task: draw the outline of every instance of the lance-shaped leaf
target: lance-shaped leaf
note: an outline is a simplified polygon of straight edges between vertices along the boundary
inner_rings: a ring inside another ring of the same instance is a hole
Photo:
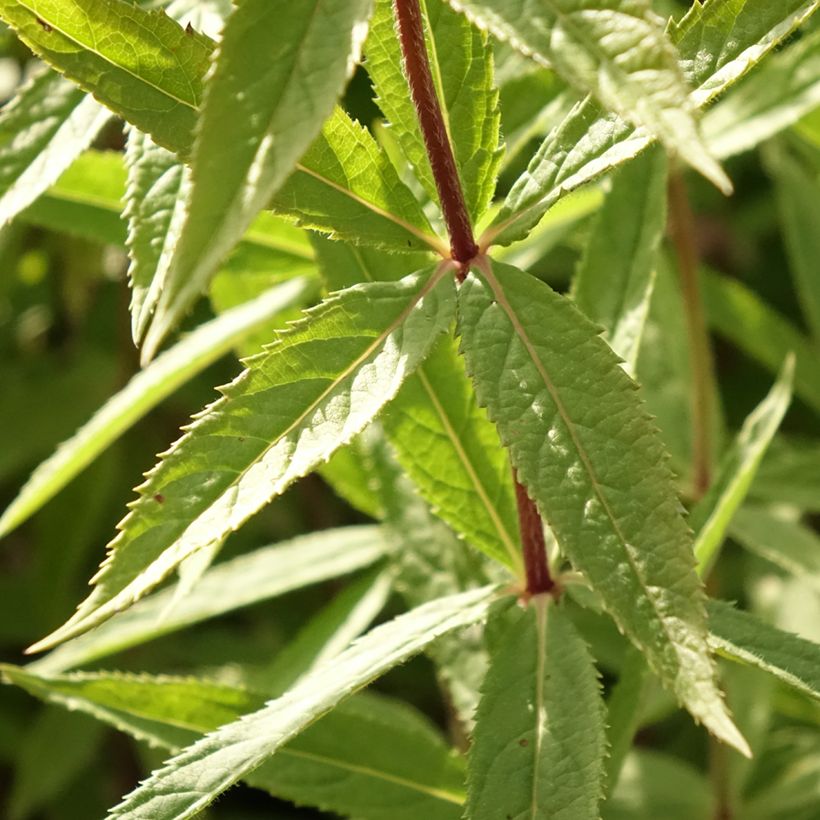
[[[817,465],[820,461],[820,440],[806,437],[785,437],[781,435],[776,437],[770,446],[756,476],[749,494],[757,500],[771,503],[789,505],[808,512],[820,512],[820,473],[817,469]]]
[[[49,71],[38,74],[22,87],[0,113],[0,225],[4,224],[37,199],[88,146],[110,118],[110,113],[92,98],[55,73]]]
[[[467,816],[474,820],[492,820],[509,817],[531,820],[597,820],[600,816],[598,805],[603,795],[604,761],[606,750],[604,706],[595,666],[589,651],[564,610],[546,596],[536,596],[524,610],[516,601],[500,601],[492,611],[486,628],[491,655],[490,666],[482,690],[469,762]]]
[[[406,383],[388,410],[384,420],[385,430],[402,466],[413,480],[433,510],[472,546],[518,571],[522,571],[514,492],[508,458],[500,444],[496,429],[489,421],[484,410],[477,406],[474,393],[452,339],[444,337],[426,361]]]
[[[171,393],[226,353],[252,333],[271,326],[274,318],[283,311],[300,304],[315,288],[308,280],[298,279],[282,284],[247,304],[240,306],[201,326],[131,379],[124,389],[114,396],[70,439],[62,444],[53,456],[40,465],[14,500],[0,517],[0,538],[16,527],[43,505],[121,435]]]
[[[495,595],[495,589],[486,587],[438,600],[411,611],[371,631],[329,664],[311,673],[286,694],[257,711],[208,735],[169,761],[111,811],[111,817],[122,818],[144,815],[156,820],[180,820],[193,816],[234,783],[268,759],[283,745],[345,698],[393,667],[409,658],[443,635],[481,620]]]
[[[535,0],[522,4],[519,0],[450,0],[453,6],[462,10],[481,27],[555,69],[568,82],[585,92],[590,92],[606,107],[636,126],[641,126],[725,191],[731,191],[731,184],[709,152],[699,132],[685,79],[675,49],[664,33],[662,20],[654,14],[647,0]]]
[[[624,373],[616,356],[574,305],[540,281],[512,267],[488,263],[469,275],[459,291],[459,323],[463,351],[480,401],[497,425],[521,481],[526,485],[567,556],[597,590],[620,627],[646,655],[652,669],[685,706],[716,735],[745,752],[746,744],[729,718],[715,681],[715,671],[706,643],[704,595],[694,570],[691,536],[681,513],[665,451],[631,380]]]
[[[452,754],[439,734],[425,719],[406,704],[362,693],[339,706],[280,750],[274,758],[247,776],[247,782],[278,797],[364,820],[411,820],[420,816],[434,820],[458,820],[462,813],[464,768],[462,759]],[[44,701],[80,711],[150,744],[175,751],[200,735],[265,704],[261,694],[198,679],[100,673],[47,677],[32,675],[28,670],[5,665],[2,670],[6,679]]]
[[[693,510],[690,519],[690,525],[697,534],[694,549],[699,572],[704,578],[715,561],[732,518],[744,501],[761,461],[781,422],[791,402],[794,370],[794,357],[789,357],[784,365],[779,378],[767,396],[747,418],[736,440],[724,457],[718,472],[707,493]]]
[[[282,6],[265,0],[246,0],[230,15],[220,43],[199,122],[192,160],[192,177],[187,204],[187,214],[144,345],[144,357],[149,360],[167,334],[204,289],[216,269],[256,216],[286,179],[330,113],[356,63],[371,7],[371,0],[315,0]]]
[[[452,320],[454,309],[453,281],[444,267],[415,274],[394,283],[371,283],[334,294],[301,321],[280,334],[272,345],[247,361],[247,370],[223,390],[224,396],[204,411],[150,473],[94,581],[95,589],[66,625],[37,645],[39,650],[85,631],[138,600],[192,554],[215,547],[292,482],[310,472],[364,428],[393,396]]]
[[[567,116],[546,138],[524,173],[513,186],[504,203],[481,241],[482,246],[493,244],[505,245],[524,237],[550,207],[566,193],[634,157],[650,144],[652,138],[643,128],[634,129],[615,114],[606,115],[594,99],[589,98],[577,104]],[[688,83],[696,87],[703,85],[704,93],[694,98],[702,105],[727,88],[814,12],[818,7],[818,0],[788,0],[774,5],[768,0],[743,0],[730,6],[718,0],[693,6],[685,28],[670,32],[681,53]],[[710,56],[700,58],[700,43],[710,38],[722,37],[722,15],[726,15],[732,32],[716,61]],[[743,25],[734,25],[741,17]]]
[[[130,307],[133,339],[138,346],[144,335],[164,282],[173,249],[178,239],[185,213],[184,206],[190,184],[190,172],[172,153],[154,143],[149,136],[131,127],[128,133],[128,141],[125,156],[128,169],[128,184],[123,215],[128,221],[128,246],[130,262],[128,274],[132,294]]]
[[[208,66],[213,44],[208,38],[183,28],[161,11],[150,11],[122,0],[1,0],[0,16],[34,52],[58,71],[92,94],[105,106],[154,138],[157,143],[185,155],[189,150],[202,94],[202,79]]]
[[[81,666],[204,621],[307,586],[351,573],[373,564],[389,552],[389,544],[382,529],[369,524],[324,530],[271,546],[261,548],[210,568],[186,597],[179,597],[176,585],[147,597],[97,628],[70,641],[27,667],[39,674],[50,675]]]
[[[660,149],[647,151],[614,176],[612,188],[596,217],[573,286],[573,298],[582,312],[604,328],[607,340],[613,349],[628,364],[628,372],[634,373],[653,289],[658,250],[666,222],[666,157]]]
[[[421,4],[424,17],[427,48],[433,76],[469,212],[475,223],[489,205],[495,188],[495,175],[500,155],[498,93],[493,84],[493,55],[486,36],[448,6],[444,0],[424,0]],[[377,102],[390,124],[390,128],[430,198],[438,202],[438,195],[404,71],[400,46],[393,17],[391,0],[377,0],[371,28],[365,48],[367,70],[377,95]]]
[[[710,642],[718,652],[734,660],[755,666],[773,675],[779,680],[816,700],[820,700],[820,646],[791,633],[776,628],[748,613],[738,610],[729,603],[717,600],[709,600],[708,607],[711,634]]]
[[[436,249],[447,255],[447,248],[436,236],[420,205],[370,133],[338,106],[323,127],[320,135],[297,165],[294,173],[270,201],[270,208],[292,219],[301,226],[318,230],[340,240],[397,251]]]

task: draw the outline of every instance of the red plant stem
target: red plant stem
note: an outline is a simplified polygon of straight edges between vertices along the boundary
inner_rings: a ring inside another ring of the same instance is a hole
[[[529,496],[524,486],[519,482],[515,470],[513,470],[525,569],[527,584],[527,594],[534,595],[549,592],[556,586],[551,576],[547,560],[546,548],[541,517],[535,504]]]
[[[443,215],[450,239],[452,258],[460,264],[459,280],[464,278],[468,265],[478,252],[451,145],[432,77],[424,35],[423,19],[418,0],[392,0],[396,19],[406,74],[439,197]]]

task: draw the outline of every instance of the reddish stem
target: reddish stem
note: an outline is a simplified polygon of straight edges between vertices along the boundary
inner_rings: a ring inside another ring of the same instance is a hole
[[[541,517],[536,506],[517,477],[515,470],[513,470],[525,569],[527,584],[527,594],[534,595],[549,592],[554,589],[555,583],[551,576],[547,560],[546,548]]]
[[[461,264],[459,280],[466,276],[466,268],[478,252],[451,145],[432,77],[424,35],[423,19],[418,0],[393,0],[394,12],[397,22],[406,75],[417,114],[439,197],[443,215],[450,239],[452,258]]]

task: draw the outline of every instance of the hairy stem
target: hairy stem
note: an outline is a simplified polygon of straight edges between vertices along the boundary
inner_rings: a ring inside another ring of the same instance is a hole
[[[712,435],[714,412],[712,391],[713,377],[713,362],[703,307],[699,270],[700,264],[693,215],[690,206],[684,180],[680,172],[674,172],[670,175],[669,190],[670,235],[675,247],[685,307],[687,328],[692,370],[693,388],[691,399],[692,410],[693,466],[693,494],[696,499],[701,498],[710,485],[712,470]]]
[[[525,569],[527,584],[527,593],[534,596],[554,589],[555,583],[551,576],[547,560],[546,548],[541,517],[535,504],[529,496],[526,489],[518,480],[517,476],[513,470]]]
[[[452,258],[460,264],[459,279],[466,275],[466,267],[478,252],[456,165],[452,148],[432,77],[425,41],[423,19],[418,0],[394,0],[393,5],[396,18],[406,74],[439,197],[443,215],[450,239]]]

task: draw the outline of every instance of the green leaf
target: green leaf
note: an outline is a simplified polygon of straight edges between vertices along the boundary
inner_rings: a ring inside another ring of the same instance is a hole
[[[613,350],[628,364],[628,372],[634,373],[652,293],[659,245],[666,225],[666,188],[667,164],[665,154],[658,148],[645,153],[617,173],[603,207],[596,215],[588,242],[573,284],[572,296],[580,310],[605,329],[605,336]]]
[[[133,340],[137,346],[144,336],[164,283],[173,249],[177,241],[185,214],[184,207],[190,184],[190,173],[174,154],[155,144],[150,137],[131,127],[128,132],[128,139],[125,157],[128,170],[128,184],[125,196],[125,209],[123,215],[128,220],[129,280],[132,294],[130,307]]]
[[[817,212],[817,204],[820,200],[820,178],[816,170],[809,169],[790,156],[782,149],[778,151],[773,145],[771,150],[764,153],[765,164],[769,173],[773,178],[792,275],[801,307],[815,344],[820,346],[820,277],[817,270],[817,261],[820,256],[820,219]],[[820,76],[820,36],[814,38],[817,44],[813,52],[816,64],[815,76]],[[820,106],[820,92],[816,104]],[[816,82],[820,90],[820,79]]]
[[[459,820],[463,798],[463,762],[449,751],[439,733],[413,709],[397,701],[362,693],[340,705],[276,753],[275,757],[247,776],[249,783],[287,800],[369,820],[409,820],[420,815],[434,820]],[[31,675],[27,670],[9,666],[3,668],[7,679],[44,700],[83,711],[153,745],[174,749],[203,733],[264,704],[260,694],[196,679],[97,673],[47,678]]]
[[[745,548],[820,589],[820,537],[809,526],[765,508],[754,505],[746,505],[735,514],[730,527],[730,535]]]
[[[771,372],[777,373],[786,357],[792,352],[795,357],[794,393],[816,411],[820,413],[820,370],[816,367],[817,353],[811,342],[785,318],[761,300],[758,296],[739,281],[710,271],[703,271],[702,282],[704,301],[709,325],[753,359],[759,362]]]
[[[81,666],[201,622],[313,584],[353,572],[374,563],[389,550],[383,529],[369,524],[322,531],[254,551],[210,568],[186,597],[180,598],[174,586],[149,596],[94,630],[67,643],[27,667],[39,674],[50,675]]]
[[[715,682],[715,670],[706,645],[706,628],[702,589],[694,571],[691,537],[682,517],[666,455],[648,414],[613,352],[570,301],[554,293],[546,284],[511,267],[490,263],[467,277],[459,292],[459,324],[463,350],[478,398],[498,427],[513,464],[549,524],[562,550],[597,590],[620,627],[646,655],[651,668],[689,710],[717,736],[745,752],[745,743],[729,718]]]
[[[570,191],[636,156],[650,144],[651,138],[640,129],[635,130],[615,114],[606,114],[593,99],[589,98],[577,104],[562,122],[547,136],[525,172],[512,187],[504,203],[480,243],[484,247],[493,244],[506,245],[523,238],[557,200]],[[750,65],[749,59],[759,60],[818,8],[818,0],[789,0],[775,5],[768,0],[737,0],[730,6],[717,0],[704,5],[697,3],[687,17],[686,26],[671,31],[672,38],[681,53],[687,81],[703,90],[692,96],[702,106],[738,79]],[[701,56],[700,42],[722,37],[719,19],[724,14],[733,28],[716,62],[711,53]]]
[[[446,246],[435,235],[420,205],[370,133],[338,106],[322,129],[321,134],[296,166],[296,171],[271,199],[269,204],[274,211],[293,220],[299,225],[329,234],[332,238],[357,244],[397,251],[434,249],[448,256]]]
[[[189,152],[202,94],[202,79],[209,63],[213,44],[208,38],[184,29],[161,11],[150,11],[123,0],[0,0],[0,16],[39,57],[94,96],[98,101],[153,138],[159,144],[184,156]]]
[[[550,65],[569,83],[593,95],[606,107],[636,126],[641,126],[726,192],[731,192],[731,183],[710,154],[699,132],[685,79],[674,48],[664,33],[662,22],[645,0],[596,0],[579,3],[574,0],[538,0],[528,3],[525,12],[518,0],[452,0],[452,5],[462,10],[477,24],[539,61]]]
[[[603,795],[604,759],[606,753],[605,714],[597,673],[591,654],[563,609],[546,596],[536,596],[524,609],[514,600],[501,601],[492,611],[486,628],[491,649],[491,659],[477,715],[469,766],[467,815],[473,820],[496,820],[507,816],[532,820],[598,820],[599,803]]]
[[[692,511],[689,524],[697,534],[694,549],[700,576],[705,577],[713,565],[734,514],[743,503],[768,446],[777,431],[791,401],[794,370],[794,358],[790,357],[784,364],[779,378],[767,396],[746,419],[736,440],[724,457],[717,474],[706,494]]]
[[[421,6],[424,19],[428,57],[469,212],[474,224],[489,206],[494,192],[497,167],[500,159],[498,93],[494,88],[492,51],[485,34],[472,27],[466,19],[452,10],[443,0],[422,0]],[[438,195],[405,75],[390,0],[377,0],[370,33],[365,48],[367,69],[377,95],[376,101],[389,122],[391,130],[432,201],[438,202]]]
[[[454,311],[454,285],[446,266],[417,273],[394,283],[369,283],[334,294],[283,333],[264,351],[246,362],[248,368],[223,391],[223,397],[205,410],[150,473],[94,581],[95,589],[67,624],[31,649],[35,652],[81,633],[137,601],[192,554],[220,545],[226,537],[294,481],[312,471],[372,421],[434,344],[437,336],[449,327]]]
[[[482,620],[495,594],[495,589],[487,587],[438,600],[418,608],[372,630],[330,664],[314,671],[282,697],[269,703],[263,708],[208,735],[169,761],[111,811],[111,817],[131,817],[142,814],[156,820],[191,818],[222,792],[269,758],[283,745],[345,698],[396,665],[413,656],[440,636]]]
[[[47,460],[38,467],[15,499],[0,517],[0,538],[11,531],[42,506],[122,434],[179,387],[229,351],[251,333],[270,326],[274,318],[285,309],[302,303],[315,286],[307,279],[296,279],[281,285],[249,303],[238,307],[202,325],[162,355],[146,369],[139,372],[86,423]]]
[[[13,99],[3,107],[0,117],[0,225],[5,224],[40,196],[92,141],[110,118],[110,113],[75,86],[53,72],[47,71],[38,74],[21,87]]]
[[[435,512],[472,546],[522,573],[515,497],[508,458],[500,443],[497,432],[482,409],[477,406],[474,392],[452,339],[445,337],[439,341],[427,360],[405,384],[386,412],[383,424],[400,463]]]
[[[754,666],[774,676],[782,682],[815,699],[820,699],[820,646],[814,643],[772,626],[750,614],[736,609],[731,604],[717,600],[710,600],[708,606],[711,634],[709,639],[715,650],[731,659]]]
[[[820,512],[820,473],[817,469],[817,465],[820,461],[820,440],[805,438],[785,438],[779,435],[772,443],[760,467],[749,494],[759,500],[790,505],[809,512]]]
[[[148,360],[210,280],[217,267],[294,168],[295,163],[313,141],[341,93],[357,61],[371,7],[371,0],[315,0],[282,6],[265,0],[246,0],[229,16],[209,80],[192,156],[192,179],[187,201],[187,213],[144,344],[143,355]]]
[[[706,113],[703,122],[703,132],[711,149],[717,157],[727,157],[749,150],[788,127],[820,105],[820,30],[803,36],[797,43],[773,55]]]

